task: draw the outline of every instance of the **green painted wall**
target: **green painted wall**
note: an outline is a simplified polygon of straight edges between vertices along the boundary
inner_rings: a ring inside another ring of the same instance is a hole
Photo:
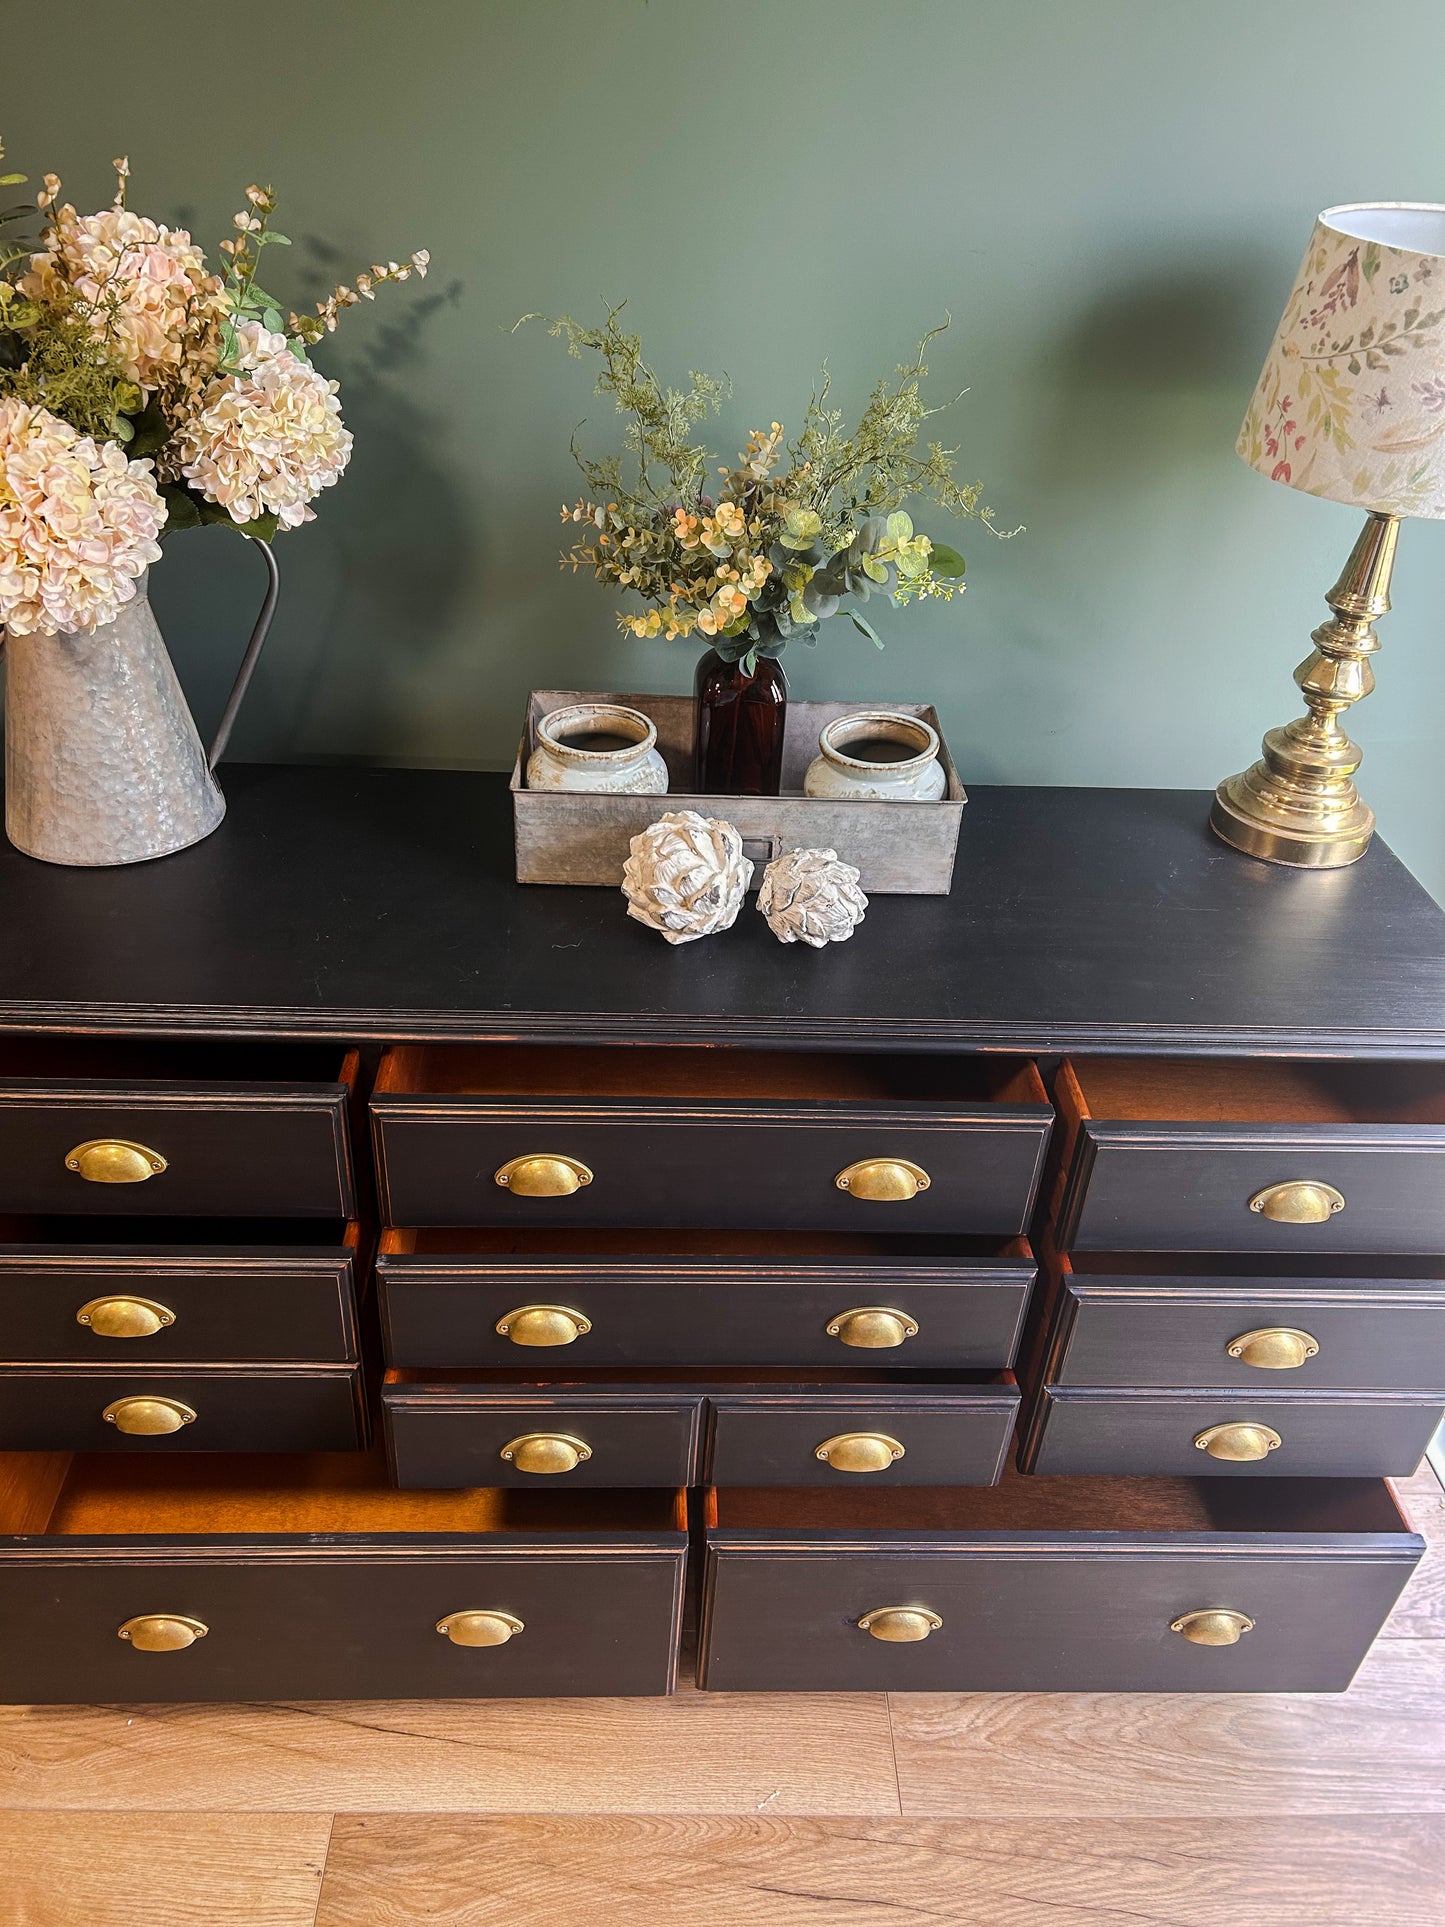
[[[499,766],[509,761],[526,689],[545,685],[684,689],[694,649],[620,637],[606,590],[557,572],[558,502],[576,489],[567,436],[583,415],[597,444],[614,431],[585,371],[538,329],[508,333],[524,310],[591,312],[621,296],[661,370],[727,369],[737,389],[716,444],[728,456],[753,424],[796,420],[823,354],[848,405],[947,308],[955,324],[934,358],[938,392],[969,385],[954,431],[1002,517],[1029,525],[1011,544],[966,530],[971,592],[952,607],[887,614],[883,657],[842,623],[787,659],[796,694],[937,700],[966,780],[1207,785],[1253,758],[1262,729],[1294,713],[1290,673],[1357,527],[1354,513],[1265,483],[1232,456],[1236,428],[1316,210],[1344,198],[1445,199],[1440,90],[1445,18],[1438,0],[1210,0],[1190,8],[1153,0],[527,0],[258,0],[239,10],[185,0],[50,0],[33,54],[10,49],[0,107],[13,165],[59,171],[83,208],[109,199],[109,157],[129,149],[133,204],[219,240],[247,180],[273,179],[295,247],[275,272],[282,294],[314,298],[337,269],[429,245],[433,277],[354,314],[323,353],[358,441],[350,472],[306,530],[281,537],[284,609],[232,754]],[[1357,715],[1370,793],[1387,836],[1437,892],[1445,895],[1445,815],[1437,750],[1445,689],[1445,528],[1407,529],[1376,696]],[[179,538],[156,575],[155,599],[203,724],[216,715],[246,631],[260,564],[223,530]]]

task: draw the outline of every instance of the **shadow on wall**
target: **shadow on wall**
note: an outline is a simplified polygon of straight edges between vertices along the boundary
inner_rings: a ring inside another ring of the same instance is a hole
[[[274,628],[229,750],[228,759],[244,761],[264,750],[269,760],[356,760],[409,738],[408,705],[414,691],[427,685],[459,599],[474,565],[455,478],[434,460],[426,425],[395,377],[420,357],[428,321],[461,298],[460,282],[416,298],[402,319],[376,317],[367,337],[327,339],[317,359],[323,372],[340,383],[344,418],[357,443],[334,506],[329,492],[315,503],[317,521],[277,536],[282,591]],[[154,577],[157,611],[204,738],[213,727],[231,685],[264,586],[259,561],[224,527],[175,537]]]

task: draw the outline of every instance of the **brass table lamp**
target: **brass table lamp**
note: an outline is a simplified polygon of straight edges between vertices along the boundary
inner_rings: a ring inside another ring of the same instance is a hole
[[[1312,868],[1347,866],[1365,853],[1375,820],[1353,781],[1362,753],[1341,726],[1341,713],[1375,687],[1370,659],[1380,645],[1372,621],[1390,610],[1389,587],[1400,521],[1405,516],[1445,518],[1445,205],[1365,202],[1331,208],[1320,216],[1239,436],[1236,452],[1269,479],[1368,511],[1368,519],[1339,580],[1326,598],[1334,615],[1313,633],[1314,650],[1294,673],[1308,713],[1265,736],[1261,761],[1218,785],[1210,819],[1212,829],[1234,848],[1274,862]]]

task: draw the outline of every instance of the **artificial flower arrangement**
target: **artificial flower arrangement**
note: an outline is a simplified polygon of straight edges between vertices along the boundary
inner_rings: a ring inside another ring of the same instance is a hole
[[[46,221],[38,243],[0,242],[0,626],[15,635],[89,632],[113,620],[159,553],[161,531],[220,521],[261,540],[314,518],[311,501],[343,473],[353,445],[337,400],[338,385],[312,367],[308,351],[336,326],[339,313],[385,284],[427,274],[427,252],[373,267],[316,304],[315,315],[287,314],[256,278],[264,248],[289,242],[269,225],[277,199],[271,187],[249,186],[216,275],[187,231],[168,228],[126,208],[128,161],[120,158],[113,206],[85,217],[60,199],[61,182],[48,173],[35,202]],[[0,211],[0,224],[16,223],[35,211],[26,202]],[[19,185],[25,175],[0,175],[0,187]]]
[[[785,444],[782,424],[751,433],[737,468],[719,467],[720,487],[708,489],[715,459],[690,433],[731,393],[728,381],[693,372],[685,392],[664,387],[642,357],[640,337],[623,331],[618,307],[595,329],[564,317],[549,324],[574,357],[593,350],[604,360],[597,386],[630,419],[623,437],[626,455],[592,460],[572,447],[590,496],[562,507],[562,520],[582,531],[562,562],[639,595],[652,607],[644,614],[619,612],[619,627],[638,636],[705,637],[720,657],[752,675],[758,655],[777,656],[791,638],[816,642],[819,624],[841,610],[878,648],[884,645],[860,606],[879,594],[899,606],[929,599],[948,600],[963,589],[964,559],[955,549],[916,530],[903,501],[925,493],[955,519],[978,518],[996,534],[991,511],[981,505],[981,486],[955,480],[955,450],[919,441],[924,422],[940,411],[921,397],[928,345],[949,323],[927,333],[914,359],[873,389],[856,428],[845,434],[842,412],[830,406],[826,363],[795,440]]]

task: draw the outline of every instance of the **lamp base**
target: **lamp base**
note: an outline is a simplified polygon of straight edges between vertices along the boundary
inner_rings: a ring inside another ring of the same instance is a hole
[[[1363,755],[1339,724],[1340,713],[1375,688],[1370,658],[1380,645],[1371,620],[1391,608],[1388,591],[1399,526],[1397,516],[1371,513],[1341,576],[1326,598],[1335,615],[1313,632],[1314,650],[1295,672],[1308,714],[1265,735],[1261,760],[1217,786],[1209,826],[1228,845],[1263,860],[1303,868],[1338,868],[1359,860],[1371,840],[1376,819],[1352,781]]]
[[[1355,793],[1352,807],[1338,813],[1331,811],[1329,823],[1312,825],[1299,819],[1289,825],[1261,803],[1254,781],[1257,772],[1268,769],[1262,762],[1243,774],[1225,780],[1217,788],[1209,819],[1213,832],[1234,849],[1267,861],[1300,868],[1343,868],[1362,857],[1374,833],[1374,811]]]

